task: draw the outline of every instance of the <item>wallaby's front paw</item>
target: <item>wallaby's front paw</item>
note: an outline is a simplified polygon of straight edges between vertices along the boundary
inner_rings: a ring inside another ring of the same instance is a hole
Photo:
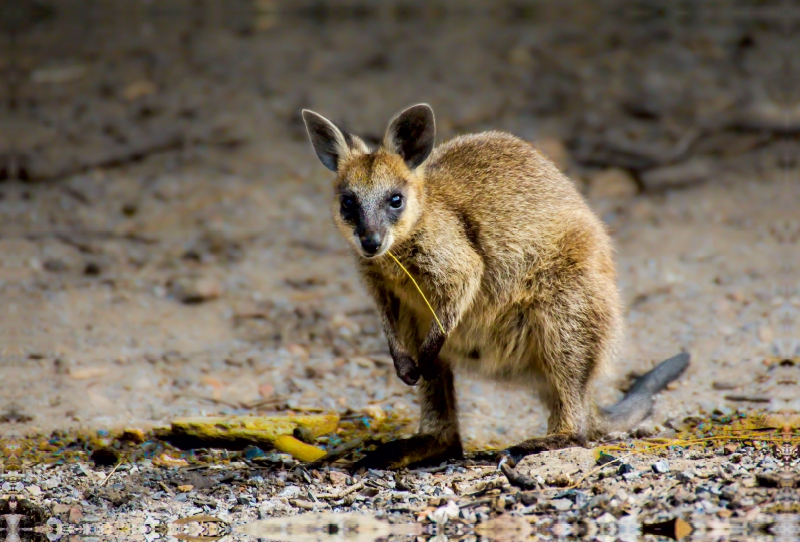
[[[405,384],[412,386],[416,384],[420,377],[420,371],[413,359],[407,355],[398,355],[393,360],[397,375]]]

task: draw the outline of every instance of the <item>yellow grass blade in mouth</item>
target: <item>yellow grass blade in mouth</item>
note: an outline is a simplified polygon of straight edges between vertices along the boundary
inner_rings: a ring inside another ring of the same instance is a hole
[[[410,279],[422,297],[432,314],[443,334],[446,334],[443,326],[427,298],[414,278],[398,259],[390,252],[392,251],[387,251],[387,253],[398,265],[405,273]]]

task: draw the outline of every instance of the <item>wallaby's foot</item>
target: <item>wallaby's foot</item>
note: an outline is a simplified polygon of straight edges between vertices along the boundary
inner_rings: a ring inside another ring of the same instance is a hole
[[[353,470],[357,471],[361,469],[398,469],[414,465],[434,464],[451,459],[463,459],[463,451],[460,439],[453,442],[443,442],[434,435],[426,434],[419,434],[409,438],[397,440],[383,444],[353,465]]]
[[[556,450],[579,446],[586,447],[586,440],[583,436],[577,435],[559,433],[531,439],[524,441],[517,445],[508,448],[499,454],[501,459],[513,467],[526,456],[552,450]]]

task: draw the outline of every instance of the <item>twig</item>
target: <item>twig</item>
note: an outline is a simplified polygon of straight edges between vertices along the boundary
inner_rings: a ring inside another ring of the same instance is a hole
[[[534,479],[528,476],[521,474],[504,462],[500,464],[500,469],[506,477],[511,485],[523,489],[539,489],[540,487],[538,482]]]
[[[97,487],[101,487],[105,485],[109,480],[113,474],[114,474],[121,463],[122,462],[115,464],[112,470],[106,477]]]
[[[750,402],[767,403],[771,402],[771,399],[767,397],[752,396],[736,395],[727,395],[723,397],[727,400],[741,402]]]
[[[162,481],[157,482],[161,488],[171,497],[175,497],[175,493],[167,486],[167,484]]]
[[[437,465],[439,466],[423,467],[418,468],[411,471],[417,473],[421,472],[435,474],[433,473],[437,473],[444,472],[450,465]]]
[[[355,484],[337,493],[315,495],[316,499],[330,499],[337,500],[351,494],[364,488],[365,486],[363,481]]]
[[[482,505],[491,504],[495,501],[496,498],[488,497],[481,498],[475,499],[463,505],[458,506],[461,509],[467,509],[477,507]]]

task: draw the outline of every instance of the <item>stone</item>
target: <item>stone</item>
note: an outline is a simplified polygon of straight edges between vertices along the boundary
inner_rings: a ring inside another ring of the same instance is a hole
[[[294,498],[299,496],[302,492],[301,487],[294,485],[288,485],[282,490],[278,493],[278,497],[290,498]]]
[[[618,474],[622,475],[631,473],[635,470],[634,469],[629,463],[624,463],[620,464],[617,470]]]
[[[348,477],[348,475],[342,472],[338,471],[330,471],[328,474],[329,479],[334,486],[344,486]]]
[[[81,508],[77,506],[71,506],[68,513],[69,522],[75,524],[79,523],[83,518],[83,514]]]
[[[220,282],[213,278],[209,277],[179,277],[172,280],[168,285],[169,293],[176,299],[184,303],[190,304],[203,302],[217,298],[222,294],[222,286]]]
[[[564,498],[560,499],[553,499],[550,503],[556,510],[563,511],[570,510],[568,509],[572,508],[573,503],[571,500]]]
[[[458,505],[453,501],[449,501],[445,506],[441,506],[428,514],[428,519],[433,522],[439,524],[448,522],[451,519],[458,517],[460,511]]]
[[[41,495],[42,494],[42,490],[41,489],[38,485],[33,484],[31,485],[26,486],[26,491],[32,496],[36,497]]]
[[[664,460],[660,460],[652,464],[651,467],[654,472],[658,474],[663,474],[669,472],[670,468],[668,462]]]
[[[608,524],[617,523],[617,518],[608,512],[606,512],[597,518],[596,522],[599,524]]]

